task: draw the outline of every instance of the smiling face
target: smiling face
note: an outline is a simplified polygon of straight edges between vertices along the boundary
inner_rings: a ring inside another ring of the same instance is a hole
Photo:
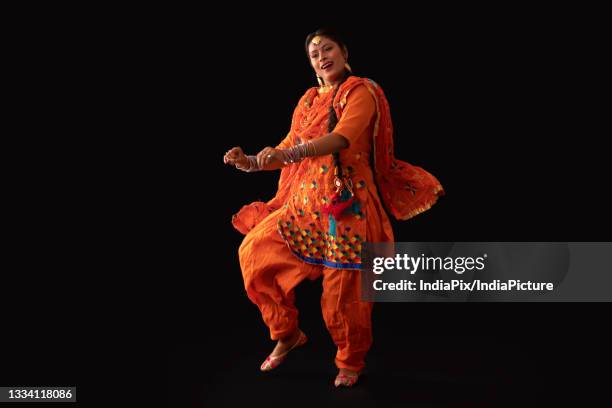
[[[327,85],[333,85],[340,81],[345,76],[345,66],[348,56],[346,48],[341,48],[335,41],[323,36],[318,36],[313,38],[308,47],[308,52],[311,64],[317,75],[323,79]]]

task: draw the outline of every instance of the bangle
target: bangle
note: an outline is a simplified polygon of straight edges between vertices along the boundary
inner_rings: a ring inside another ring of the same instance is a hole
[[[289,148],[280,150],[284,164],[295,163],[302,161],[304,158],[309,157],[316,156],[317,154],[316,149],[312,141],[308,141],[308,142],[296,145]]]
[[[247,155],[248,163],[248,167],[241,167],[237,165],[236,166],[237,169],[247,172],[252,172],[261,171],[257,163],[257,157],[254,155],[249,155],[248,157]]]

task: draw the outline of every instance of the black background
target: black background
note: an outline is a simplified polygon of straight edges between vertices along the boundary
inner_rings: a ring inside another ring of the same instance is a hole
[[[235,254],[242,237],[229,227],[230,216],[246,203],[271,197],[276,188],[277,174],[245,174],[223,166],[219,156],[235,144],[251,153],[282,140],[289,126],[292,110],[305,89],[316,83],[303,50],[304,38],[317,24],[279,23],[273,24],[237,24],[229,42],[224,32],[211,32],[201,46],[208,74],[203,78],[203,98],[213,98],[218,105],[198,112],[205,127],[214,116],[215,125],[203,131],[203,139],[204,173],[193,181],[212,210],[201,208],[205,229],[195,235],[213,235],[217,239],[202,245],[189,241],[204,263],[203,269],[190,263],[177,292],[181,300],[174,305],[169,358],[170,393],[177,401],[224,406],[240,401],[273,405],[362,404],[466,406],[543,405],[574,396],[588,397],[573,377],[586,381],[606,351],[600,308],[565,305],[499,304],[375,304],[374,317],[375,345],[369,355],[370,375],[363,378],[362,388],[351,394],[333,390],[333,346],[322,321],[319,304],[320,282],[302,284],[297,291],[301,325],[312,338],[311,346],[267,379],[256,368],[273,346],[257,310],[245,297]],[[397,157],[426,168],[440,179],[447,193],[431,210],[407,222],[394,223],[397,241],[449,241],[600,240],[597,225],[605,221],[602,184],[605,171],[596,136],[590,128],[590,99],[583,95],[583,74],[575,71],[588,53],[571,24],[543,24],[540,18],[478,20],[443,18],[437,13],[394,20],[378,15],[352,23],[334,21],[346,34],[353,71],[378,81],[388,96],[394,121]],[[206,286],[184,286],[201,274]],[[218,194],[208,189],[213,179],[219,181]],[[212,268],[210,257],[220,258]]]
[[[396,157],[429,170],[441,181],[447,194],[432,209],[407,222],[393,222],[397,241],[594,241],[607,239],[606,157],[602,132],[594,121],[603,111],[597,100],[598,54],[593,46],[598,26],[588,26],[580,15],[557,14],[556,10],[490,11],[484,18],[470,10],[359,10],[335,19],[332,11],[315,12],[308,5],[281,18],[241,9],[232,12],[141,10],[99,20],[88,14],[67,24],[52,24],[52,35],[29,38],[46,68],[38,79],[49,121],[38,125],[53,137],[41,139],[27,150],[27,163],[44,164],[34,170],[24,164],[22,172],[44,205],[28,203],[28,225],[14,241],[20,263],[5,285],[6,310],[13,323],[5,332],[8,352],[2,367],[6,385],[78,385],[81,400],[114,400],[107,388],[122,384],[146,384],[137,391],[122,389],[113,392],[173,406],[237,406],[240,402],[272,406],[308,404],[467,406],[542,405],[561,399],[588,397],[609,352],[604,310],[600,304],[375,304],[373,319],[375,340],[360,387],[353,390],[333,390],[333,346],[324,326],[319,306],[320,282],[306,282],[297,289],[301,325],[312,341],[270,377],[259,374],[258,365],[273,347],[256,307],[246,299],[236,255],[242,236],[231,227],[230,216],[250,201],[271,199],[278,179],[275,173],[245,174],[222,164],[223,153],[236,144],[249,153],[280,142],[288,130],[292,111],[302,93],[316,82],[302,46],[307,34],[322,25],[333,25],[344,32],[354,74],[374,79],[386,92],[394,122]],[[57,319],[70,323],[58,329]]]

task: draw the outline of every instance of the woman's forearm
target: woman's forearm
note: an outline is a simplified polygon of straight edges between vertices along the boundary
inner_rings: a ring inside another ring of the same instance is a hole
[[[349,143],[345,137],[334,133],[330,133],[314,140],[310,140],[305,143],[299,144],[286,149],[282,149],[278,151],[278,159],[285,164],[290,163],[298,162],[308,157],[326,156],[327,155],[338,152],[349,146]]]
[[[349,146],[349,143],[345,137],[334,133],[329,133],[314,140],[310,140],[305,143],[299,144],[286,149],[278,150],[275,156],[278,160],[285,164],[299,162],[308,157],[326,156],[332,153],[335,153]]]
[[[346,138],[338,134],[330,133],[316,139],[300,145],[293,146],[287,149],[264,149],[256,156],[248,156],[249,160],[249,168],[245,171],[274,170],[282,168],[292,163],[300,161],[307,157],[323,156],[338,152],[348,147],[349,143]],[[276,160],[270,160],[272,156]]]
[[[323,136],[312,141],[312,143],[314,146],[315,156],[322,156],[338,152],[348,147],[349,143],[345,137],[338,134],[332,133]]]

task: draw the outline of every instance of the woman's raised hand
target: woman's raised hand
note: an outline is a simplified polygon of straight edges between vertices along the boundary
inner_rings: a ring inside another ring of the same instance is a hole
[[[266,147],[257,154],[257,161],[259,168],[267,170],[282,167],[283,163],[283,156],[279,150],[271,147]]]
[[[243,168],[248,167],[248,159],[240,147],[234,147],[225,153],[224,159],[224,163],[232,165]]]

